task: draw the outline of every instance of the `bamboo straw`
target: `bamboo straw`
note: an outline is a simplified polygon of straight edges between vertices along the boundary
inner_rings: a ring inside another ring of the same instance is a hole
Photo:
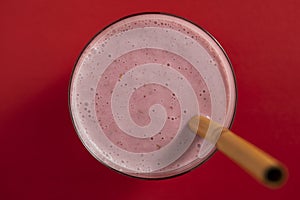
[[[222,129],[221,134],[216,144],[216,148],[226,155],[257,180],[266,186],[270,188],[277,188],[283,185],[287,178],[287,171],[286,167],[277,160],[268,154],[252,144],[240,137],[236,135],[232,132],[226,128],[224,128],[220,125],[203,116],[194,116],[189,122],[189,126],[192,131],[196,133],[200,136],[204,138],[209,126]]]

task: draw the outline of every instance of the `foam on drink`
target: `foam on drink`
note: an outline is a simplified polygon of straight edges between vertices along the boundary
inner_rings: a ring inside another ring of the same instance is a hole
[[[203,141],[188,129],[187,124],[188,120],[195,115],[203,114],[226,126],[230,125],[234,113],[235,99],[235,89],[234,80],[229,61],[219,45],[204,31],[191,23],[179,18],[162,14],[143,14],[126,18],[113,24],[98,34],[89,44],[83,52],[76,65],[72,78],[70,90],[70,103],[73,120],[79,136],[86,147],[98,160],[112,168],[130,175],[148,178],[160,178],[180,174],[189,170],[206,160],[215,150],[210,150],[204,158],[198,158],[198,154]]]

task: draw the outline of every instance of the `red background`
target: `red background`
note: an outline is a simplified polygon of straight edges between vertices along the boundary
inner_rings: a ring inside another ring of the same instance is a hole
[[[300,172],[299,151],[298,147],[300,142],[299,128],[300,122],[299,94],[300,70],[300,28],[299,24],[300,14],[300,1],[294,0],[256,0],[248,1],[232,0],[182,1],[166,0],[162,1],[156,0],[146,1],[136,0],[110,1],[90,0],[0,0],[0,59],[1,63],[0,106],[1,161],[0,170],[0,199],[157,199],[250,199],[294,199],[298,196]],[[203,27],[216,37],[229,55],[236,73],[238,89],[238,106],[233,131],[270,153],[286,164],[289,169],[290,176],[286,185],[278,190],[270,190],[259,184],[219,152],[203,165],[189,173],[176,178],[159,181],[148,181],[131,178],[117,173],[98,163],[86,150],[76,135],[69,116],[68,107],[68,84],[73,66],[84,45],[101,29],[112,22],[124,16],[142,11],[163,11],[184,17]]]

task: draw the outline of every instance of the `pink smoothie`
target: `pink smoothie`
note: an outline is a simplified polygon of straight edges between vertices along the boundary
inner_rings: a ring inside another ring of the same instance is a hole
[[[233,118],[235,106],[235,85],[234,78],[230,64],[224,52],[211,36],[195,25],[177,17],[161,14],[142,14],[126,18],[113,24],[99,33],[89,44],[80,56],[73,73],[70,89],[70,107],[75,127],[79,136],[86,147],[96,159],[113,169],[132,176],[147,178],[163,178],[181,174],[199,165],[214,153],[214,148],[206,153],[204,157],[198,157],[203,140],[190,131],[187,126],[187,122],[192,116],[202,114],[229,126]]]

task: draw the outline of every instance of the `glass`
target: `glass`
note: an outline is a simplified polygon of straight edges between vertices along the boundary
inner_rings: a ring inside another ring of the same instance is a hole
[[[207,160],[215,152],[215,148],[204,148],[205,141],[190,131],[187,125],[190,118],[199,114],[207,116],[229,128],[234,118],[236,101],[236,86],[233,71],[229,60],[224,51],[217,41],[202,28],[184,19],[171,15],[159,13],[141,13],[120,19],[102,30],[89,42],[79,57],[73,71],[69,89],[69,103],[71,115],[77,134],[88,151],[98,160],[105,165],[117,171],[127,175],[142,178],[157,179],[170,177],[182,174],[198,166]]]

